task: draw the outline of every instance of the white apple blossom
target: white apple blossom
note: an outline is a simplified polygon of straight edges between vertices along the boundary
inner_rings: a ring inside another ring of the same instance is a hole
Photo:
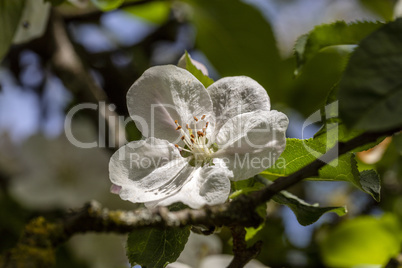
[[[222,78],[207,88],[188,71],[172,65],[151,67],[132,85],[127,94],[127,104],[129,112],[144,137],[142,141],[133,141],[122,147],[112,156],[109,164],[110,180],[120,188],[113,188],[122,199],[137,203],[144,203],[148,207],[159,205],[164,206],[179,202],[186,204],[192,208],[223,203],[227,200],[230,190],[230,181],[243,180],[251,177],[272,165],[285,148],[285,134],[288,124],[288,119],[284,114],[270,109],[269,98],[264,88],[251,78],[243,76]]]

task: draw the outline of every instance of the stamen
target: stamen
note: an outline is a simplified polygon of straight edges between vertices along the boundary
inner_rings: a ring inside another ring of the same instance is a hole
[[[177,127],[176,130],[179,130],[181,134],[181,139],[184,143],[183,147],[177,144],[173,144],[180,152],[184,151],[189,153],[193,155],[192,158],[196,155],[201,155],[202,165],[209,162],[214,151],[210,149],[207,141],[206,134],[207,127],[209,126],[209,122],[205,122],[205,126],[201,129],[197,127],[197,122],[200,120],[195,116],[193,116],[194,120],[189,124],[185,124],[186,131],[178,122],[178,120],[174,120]],[[201,120],[203,120],[207,117],[205,114],[200,117]],[[191,124],[192,128],[189,128]]]
[[[193,153],[191,151],[181,147],[179,145],[175,144],[175,147],[179,149],[181,151],[185,151],[191,153]]]

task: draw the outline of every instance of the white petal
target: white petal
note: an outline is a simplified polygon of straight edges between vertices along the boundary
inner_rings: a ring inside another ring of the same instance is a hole
[[[193,116],[200,117],[205,114],[208,121],[214,122],[212,103],[208,93],[204,87],[194,76],[184,69],[171,65],[151,67],[132,85],[127,94],[127,104],[130,115],[136,123],[136,125],[145,137],[153,137],[165,139],[176,144],[180,139],[180,132],[176,130],[175,120],[178,120],[179,124],[183,125],[194,122]]]
[[[157,205],[162,206],[167,206],[177,202],[181,202],[193,208],[199,208],[205,205],[214,205],[224,203],[227,199],[230,192],[230,180],[233,176],[232,172],[228,170],[224,162],[219,159],[214,159],[214,165],[211,166],[207,165],[203,167],[199,167],[193,174],[191,178],[186,183],[179,192],[163,200],[144,204],[148,207],[153,207]]]
[[[187,160],[181,157],[177,149],[171,144],[165,140],[161,140],[152,137],[145,140],[132,142],[122,147],[116,152],[112,156],[109,163],[109,176],[113,184],[121,187],[119,194],[122,199],[136,203],[140,203],[152,201],[167,197],[179,191],[193,172],[195,168],[188,165]]]
[[[273,165],[285,148],[286,142],[285,134],[288,124],[288,118],[284,114],[277,111],[261,112],[253,112],[239,115],[229,120],[220,130],[216,138],[216,142],[219,148],[213,157],[218,157],[225,161],[229,169],[233,171],[234,175],[234,180],[241,180],[249,178],[257,174]]]
[[[236,77],[228,77],[220,79],[207,88],[208,93],[209,93],[213,103],[213,107],[216,119],[216,124],[215,131],[218,132],[221,127],[230,119],[240,114],[251,112],[259,110],[266,111],[270,111],[270,102],[266,91],[257,81],[245,76],[238,76]]]

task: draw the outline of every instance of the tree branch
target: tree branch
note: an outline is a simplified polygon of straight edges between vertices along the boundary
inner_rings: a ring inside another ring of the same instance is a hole
[[[99,123],[100,133],[104,134],[105,144],[107,140],[111,141],[108,147],[119,147],[123,145],[125,141],[125,129],[118,115],[114,110],[110,110],[107,106],[108,100],[107,96],[101,87],[98,85],[93,77],[85,67],[76,52],[66,30],[64,23],[59,14],[53,12],[51,16],[50,34],[49,36],[54,44],[54,51],[51,58],[51,62],[53,70],[62,81],[66,88],[70,90],[74,94],[82,101],[96,103],[105,103],[104,110],[99,105],[96,113],[93,114],[95,121]],[[101,122],[107,122],[107,128],[103,129]],[[106,138],[110,135],[109,139]]]
[[[53,248],[69,239],[73,234],[88,232],[108,232],[125,233],[144,227],[177,227],[189,225],[220,226],[224,225],[231,227],[235,235],[239,234],[240,238],[236,240],[235,255],[238,249],[245,247],[240,240],[242,233],[238,231],[244,227],[256,227],[263,221],[255,211],[256,207],[270,200],[274,195],[304,179],[317,174],[319,169],[331,161],[353,149],[375,141],[379,138],[401,131],[401,128],[379,133],[365,133],[345,143],[339,143],[339,155],[337,146],[332,148],[323,156],[290,175],[276,180],[269,186],[259,191],[254,192],[249,195],[242,195],[229,203],[213,206],[209,206],[196,210],[187,209],[171,213],[166,207],[159,207],[153,210],[141,209],[137,211],[111,211],[102,207],[96,202],[90,202],[83,209],[70,213],[63,219],[55,223],[48,223],[42,218],[35,219],[27,225],[23,234],[17,246],[0,259],[0,267],[14,267],[8,262],[19,259],[15,256],[23,256],[32,263],[33,259],[50,254]],[[30,251],[25,250],[27,246],[42,250],[46,253],[33,256],[26,256]],[[244,261],[253,252],[258,252],[258,244],[255,248],[251,248],[249,252],[243,256],[237,256]],[[37,262],[43,266],[32,266],[33,267],[44,267],[43,260]]]
[[[227,268],[241,268],[245,266],[249,261],[258,256],[261,250],[262,246],[262,241],[258,241],[252,246],[248,248],[245,240],[246,234],[246,230],[241,226],[233,226],[231,229],[233,240],[233,249],[234,257],[231,262]]]

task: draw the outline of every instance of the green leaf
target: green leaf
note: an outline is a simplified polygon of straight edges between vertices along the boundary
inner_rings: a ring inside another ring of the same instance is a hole
[[[283,190],[281,193],[274,196],[273,199],[277,203],[288,206],[294,213],[298,221],[301,225],[306,226],[311,224],[317,221],[323,214],[331,212],[335,213],[339,216],[344,216],[347,212],[346,207],[321,207],[317,204],[310,204],[290,193]]]
[[[160,268],[164,267],[169,263],[176,261],[180,254],[182,252],[190,234],[190,227],[184,227],[182,228],[167,228],[163,229],[153,228],[147,228],[135,230],[129,234],[127,242],[127,255],[132,266],[138,264],[145,268]]]
[[[202,64],[198,62],[193,60],[186,50],[185,53],[180,59],[177,65],[179,67],[185,69],[195,76],[204,86],[206,88],[214,82],[211,78],[204,74],[201,69],[199,69],[200,66],[197,67],[196,63],[202,66],[206,69],[206,67]]]
[[[363,190],[373,196],[374,199],[378,201],[380,200],[380,194],[381,186],[380,179],[378,173],[374,170],[365,170],[359,173],[359,182]]]
[[[17,30],[19,25],[20,19],[22,15],[25,6],[26,0],[0,0],[0,23],[1,27],[0,34],[0,62],[7,52],[12,43],[12,41]]]
[[[307,34],[300,37],[296,42],[294,50],[296,55],[297,65],[296,74],[300,73],[302,67],[318,53],[323,49],[327,47],[339,45],[356,45],[362,39],[382,25],[380,22],[361,21],[350,23],[349,24],[343,21],[338,21],[331,24],[324,24],[317,26]],[[349,49],[353,49],[354,46],[350,46]]]
[[[309,225],[317,221],[324,213],[333,212],[341,216],[345,215],[347,211],[345,207],[319,207],[318,204],[309,204],[303,200],[292,194],[286,191],[282,191],[275,195],[272,200],[280,204],[288,206],[294,213],[299,223],[304,226]],[[272,182],[260,176],[256,176],[255,178],[251,178],[247,180],[237,182],[236,181],[234,185],[235,193],[231,195],[231,198],[240,194],[246,194],[255,191],[259,190],[273,183]],[[260,230],[265,226],[261,225],[257,228],[246,228],[247,233],[246,238],[250,239]],[[266,207],[260,207],[260,214],[265,220]]]
[[[366,267],[370,265],[380,265],[377,267],[384,267],[386,263],[390,258],[395,256],[400,252],[401,246],[401,232],[397,218],[390,214],[386,214],[379,219],[369,216],[363,216],[343,222],[332,230],[326,236],[320,243],[321,253],[324,263],[326,267]]]
[[[352,50],[350,45],[338,45],[323,48],[316,54],[305,64],[301,73],[294,81],[291,93],[289,93],[289,106],[301,112],[307,116],[313,112],[321,108],[326,98],[328,93],[340,79],[349,59]]]
[[[272,88],[275,83],[280,80],[281,73],[280,70],[280,58],[273,33],[269,24],[258,10],[242,1],[236,0],[219,0],[215,1],[195,0],[186,0],[193,8],[192,21],[196,27],[197,33],[196,45],[206,55],[208,59],[222,76],[246,75],[253,78],[263,85],[266,89]]]
[[[232,182],[232,189],[235,191],[230,195],[229,199],[233,199],[237,197],[242,194],[246,194],[262,189],[265,185],[253,178],[250,178],[250,179],[239,181]],[[253,238],[258,232],[264,228],[265,224],[267,205],[268,204],[264,203],[256,208],[256,211],[263,220],[263,221],[257,228],[249,227],[245,228],[246,232],[246,235],[245,240],[247,241]]]
[[[317,221],[322,215],[326,213],[333,212],[340,216],[346,215],[347,211],[346,207],[321,207],[317,204],[310,204],[301,199],[294,195],[286,191],[282,191],[271,199],[280,204],[288,206],[295,214],[298,221],[301,225],[306,226],[311,224]],[[258,179],[267,186],[273,183],[272,182],[261,177]]]
[[[232,182],[232,189],[235,191],[228,197],[231,199],[233,199],[239,196],[239,195],[246,194],[262,189],[265,185],[260,182],[257,181],[253,178],[251,178],[246,180],[236,181]]]
[[[103,11],[109,11],[117,8],[124,3],[124,0],[91,0],[92,3],[99,9]]]
[[[186,69],[198,79],[204,86],[206,88],[214,82],[211,78],[206,75],[204,75],[202,71],[195,66],[192,61],[190,56],[187,51],[185,51],[185,55]]]
[[[323,141],[327,140],[332,147],[337,141],[346,142],[362,134],[364,131],[353,129],[348,129],[339,117],[339,101],[337,101],[337,98],[339,90],[339,84],[336,84],[329,93],[324,107],[320,110],[321,116],[321,122],[324,122],[322,127],[314,136],[314,138],[318,138]],[[359,152],[367,150],[374,147],[382,141],[383,141],[385,137],[380,137],[376,141],[353,149],[352,152]]]
[[[295,139],[287,139],[287,144],[285,150],[275,164],[275,165],[262,172],[261,175],[268,179],[273,180],[281,176],[289,175],[295,172],[318,158],[327,151],[328,148],[335,142],[332,140],[326,140],[320,136],[321,137],[303,140]],[[358,170],[354,153],[347,153],[332,161],[318,171],[318,176],[310,178],[309,179],[319,180],[340,181],[348,181],[363,191],[371,195],[375,200],[379,201],[380,189],[380,181],[378,176],[372,176],[372,174],[365,174],[361,175]],[[369,178],[365,175],[370,175],[370,178]]]
[[[265,203],[256,208],[256,211],[259,215],[264,221],[256,228],[252,227],[247,227],[245,228],[246,232],[245,240],[248,241],[254,237],[255,237],[255,235],[265,227],[265,222],[267,211],[267,204]]]
[[[255,237],[255,235],[265,227],[265,220],[264,222],[260,224],[257,228],[249,227],[247,227],[245,228],[246,232],[245,241],[248,241],[254,237]]]
[[[170,12],[170,2],[166,1],[154,1],[150,2],[135,6],[125,8],[124,10],[146,21],[156,24],[162,24],[168,20]]]
[[[368,131],[380,131],[395,128],[402,126],[402,49],[402,19],[399,19],[386,25],[363,40],[350,58],[349,62],[339,86],[340,116],[344,123],[350,128],[358,129]]]

